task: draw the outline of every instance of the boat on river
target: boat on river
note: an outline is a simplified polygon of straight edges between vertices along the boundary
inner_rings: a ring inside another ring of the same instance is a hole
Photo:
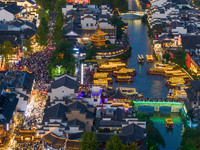
[[[139,63],[143,63],[144,61],[144,56],[142,55],[138,55],[137,59]]]
[[[124,75],[132,76],[136,75],[136,73],[135,69],[122,68],[118,71],[114,71],[113,74],[113,76]]]
[[[117,76],[116,82],[133,82],[133,80],[131,76]]]
[[[169,129],[173,129],[173,122],[171,118],[167,118],[166,121],[166,128]]]
[[[158,75],[163,75],[164,76],[166,71],[174,70],[173,69],[173,67],[166,65],[155,65],[154,67],[149,69],[147,72],[147,74]]]
[[[146,62],[149,63],[153,63],[153,56],[151,55],[146,55]]]
[[[119,87],[121,93],[125,94],[123,95],[132,96],[143,97],[143,94],[139,94],[136,90],[135,88],[123,87]],[[118,89],[119,88],[116,88],[116,92]]]

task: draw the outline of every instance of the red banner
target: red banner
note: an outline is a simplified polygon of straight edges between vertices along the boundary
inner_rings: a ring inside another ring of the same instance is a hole
[[[189,70],[191,66],[191,57],[187,52],[186,57],[186,65]]]

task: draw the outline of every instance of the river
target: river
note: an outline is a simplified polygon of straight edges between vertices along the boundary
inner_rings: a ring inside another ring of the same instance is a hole
[[[148,54],[153,54],[153,51],[151,51],[150,46],[150,39],[148,38],[147,31],[147,27],[140,19],[138,20],[124,20],[124,22],[128,23],[128,36],[130,45],[132,48],[132,54],[128,61],[128,68],[133,68],[137,71],[137,75],[134,78],[134,82],[133,82],[129,84],[120,84],[119,86],[129,87],[133,87],[136,88],[137,92],[141,93],[146,97],[150,98],[154,97],[162,98],[166,98],[168,92],[168,88],[165,85],[165,80],[160,76],[146,75],[146,71],[153,66],[156,62],[152,63],[148,63],[144,62],[143,64],[139,64],[137,60],[137,55],[142,53],[145,57],[147,53]],[[153,121],[155,126],[159,131],[165,140],[166,146],[165,148],[161,147],[159,148],[162,150],[176,150],[179,148],[181,140],[181,136],[183,128],[183,127],[180,116],[178,113],[170,113],[170,110],[163,110],[159,113],[155,113],[151,116],[151,120]],[[166,130],[165,125],[165,119],[167,118],[172,118],[174,123],[174,129],[171,131]],[[129,6],[129,10],[140,10],[140,7],[138,5],[138,0],[130,0]],[[147,112],[152,108],[141,108],[142,111]]]

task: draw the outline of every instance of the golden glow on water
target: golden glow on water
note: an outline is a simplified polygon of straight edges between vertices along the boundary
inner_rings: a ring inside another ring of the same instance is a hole
[[[153,80],[155,81],[151,83],[154,84],[151,86],[155,88],[151,88],[151,92],[154,93],[160,93],[161,92],[161,88],[163,85],[162,84],[164,83],[159,80]]]

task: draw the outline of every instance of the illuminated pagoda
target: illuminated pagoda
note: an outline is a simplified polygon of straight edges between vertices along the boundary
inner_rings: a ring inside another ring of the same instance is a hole
[[[106,45],[106,43],[105,42],[109,39],[105,38],[105,34],[106,35],[108,34],[104,32],[100,29],[99,24],[98,22],[97,27],[97,28],[94,34],[92,36],[91,34],[90,41],[92,41],[93,45],[97,47],[101,47]]]

